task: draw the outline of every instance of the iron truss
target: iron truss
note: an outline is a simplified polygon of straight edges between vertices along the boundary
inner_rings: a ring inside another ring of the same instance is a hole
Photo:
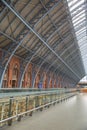
[[[80,50],[74,29],[70,12],[68,6],[67,1],[61,0],[1,0],[0,5],[1,3],[0,10],[0,27],[0,49],[3,53],[2,57],[0,60],[0,86],[2,86],[2,82],[4,77],[5,72],[12,57],[15,56],[19,57],[21,60],[21,68],[19,81],[19,85],[21,88],[23,78],[27,68],[30,63],[37,64],[38,66],[38,70],[35,76],[36,77],[40,70],[43,69],[48,73],[51,71],[53,72],[55,76],[62,75],[62,77],[66,77],[68,81],[69,80],[72,81],[72,84],[76,84],[81,78],[85,76],[85,74],[82,57],[85,60],[87,57],[87,53],[85,58],[85,52],[81,53]],[[83,25],[79,25],[76,29],[77,32],[80,32],[80,26],[85,26],[84,22]],[[75,10],[77,8],[73,9],[73,18],[77,15]],[[85,44],[84,44],[82,48],[83,48],[84,51]],[[81,11],[78,11],[78,15],[82,10],[81,8]],[[34,79],[33,85],[34,87],[35,78]],[[86,21],[86,27],[87,25],[87,19]],[[86,29],[86,33],[87,35],[87,31]],[[85,6],[84,9],[86,10]],[[71,0],[69,0],[70,3]]]

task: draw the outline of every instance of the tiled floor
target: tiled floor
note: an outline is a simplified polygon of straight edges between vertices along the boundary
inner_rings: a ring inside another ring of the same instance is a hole
[[[50,108],[45,110],[41,112],[37,112],[33,114],[33,116],[23,120],[20,122],[16,123],[9,127],[5,127],[0,130],[87,130],[87,94],[78,94],[78,95],[72,98],[68,99],[68,100],[50,107]]]

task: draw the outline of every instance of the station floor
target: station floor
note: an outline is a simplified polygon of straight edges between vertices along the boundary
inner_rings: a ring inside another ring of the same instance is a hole
[[[32,117],[27,117],[20,122],[16,122],[11,126],[7,127],[7,126],[1,129],[2,130],[87,130],[87,94],[79,94],[76,96],[71,98],[66,101],[64,101],[61,103],[57,104],[54,106],[52,106],[48,109],[44,110],[41,112],[39,111],[34,113]]]

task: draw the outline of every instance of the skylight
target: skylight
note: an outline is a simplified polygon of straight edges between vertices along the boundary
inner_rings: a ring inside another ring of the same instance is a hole
[[[87,4],[86,0],[67,0],[68,2],[68,4],[70,12],[72,18],[72,22],[74,27],[75,32],[78,43],[81,53],[84,66],[84,67],[87,75]]]

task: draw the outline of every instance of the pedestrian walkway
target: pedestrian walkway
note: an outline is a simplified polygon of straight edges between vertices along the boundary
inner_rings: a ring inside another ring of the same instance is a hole
[[[34,113],[32,117],[28,117],[27,115],[26,119],[22,119],[22,121],[20,122],[16,122],[11,126],[9,127],[7,126],[3,128],[0,129],[3,130],[87,130],[87,94],[79,94],[76,96],[71,98],[66,101],[64,101],[61,103],[57,104],[54,106],[52,106],[48,109],[41,111],[43,112],[37,111],[39,112]]]

